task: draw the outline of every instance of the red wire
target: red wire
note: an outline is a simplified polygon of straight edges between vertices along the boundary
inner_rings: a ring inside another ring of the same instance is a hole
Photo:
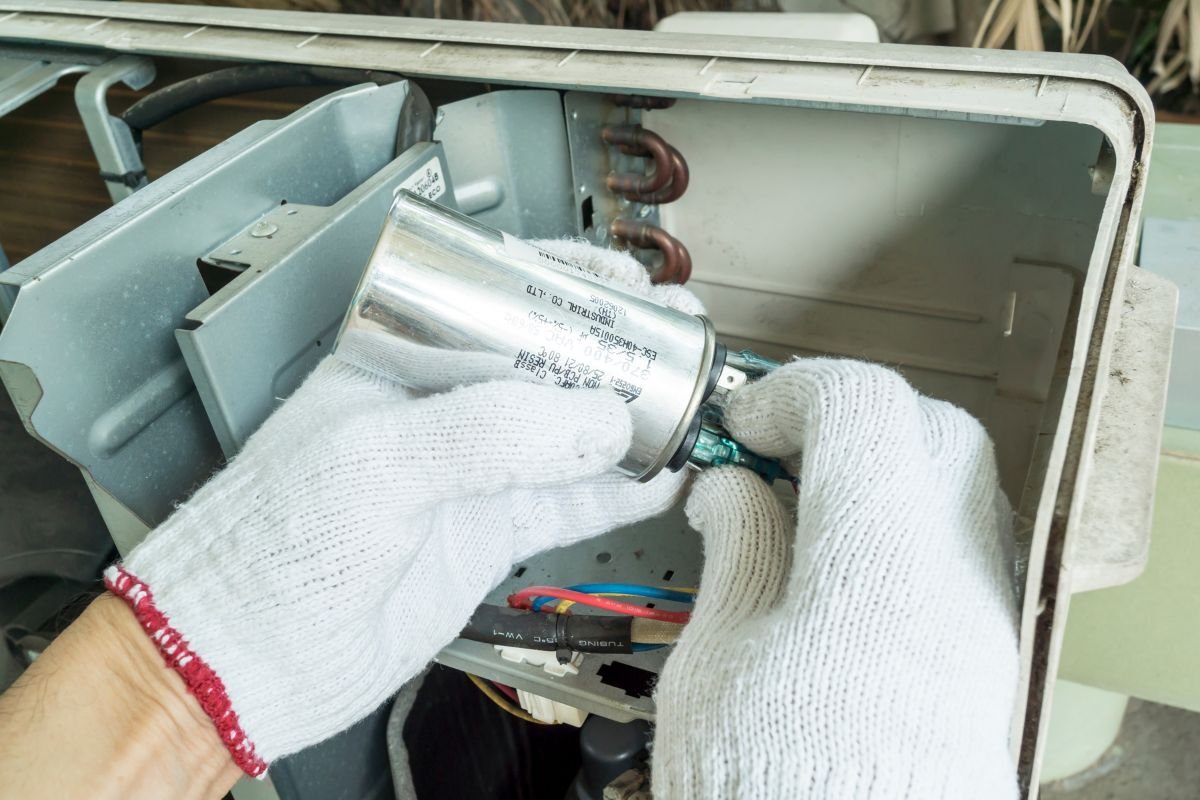
[[[520,703],[517,692],[511,687],[494,681],[491,681],[492,685],[501,692],[513,702],[519,705]]]
[[[690,612],[676,612],[649,608],[606,598],[556,587],[544,586],[531,586],[508,596],[508,605],[515,608],[530,608],[536,597],[548,597],[573,601],[577,603],[615,612],[620,614],[682,624],[686,624],[690,618]]]

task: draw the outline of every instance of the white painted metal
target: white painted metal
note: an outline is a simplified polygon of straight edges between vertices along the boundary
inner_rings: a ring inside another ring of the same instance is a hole
[[[655,27],[656,32],[666,33],[715,34],[739,36],[861,42],[880,42],[879,29],[869,16],[859,13],[832,13],[700,12],[677,12],[662,19]]]

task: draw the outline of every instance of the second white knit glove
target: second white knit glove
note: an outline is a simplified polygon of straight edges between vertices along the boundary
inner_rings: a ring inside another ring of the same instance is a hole
[[[372,372],[329,356],[251,438],[238,456],[120,563],[105,572],[109,589],[125,598],[168,662],[185,680],[245,773],[260,776],[271,761],[335,734],[371,712],[457,635],[486,594],[526,557],[660,513],[675,502],[685,476],[666,473],[644,484],[612,471],[630,446],[632,428],[626,404],[613,392],[564,389],[510,380],[470,386],[419,398],[401,385],[407,352],[390,362],[387,347],[372,350]],[[626,287],[673,305],[699,304],[679,288],[651,288],[641,265],[627,255],[572,242],[543,243]]]
[[[763,455],[783,457],[800,480],[794,521],[760,478],[734,466],[708,471],[696,480],[686,513],[704,538],[705,563],[695,610],[658,682],[652,770],[655,800],[904,798],[908,800],[1011,800],[1017,793],[1015,768],[1007,747],[1018,674],[1017,625],[1011,575],[1009,506],[998,485],[991,443],[978,421],[947,403],[921,397],[895,372],[860,362],[808,359],[789,364],[734,395],[725,419],[734,436]]]

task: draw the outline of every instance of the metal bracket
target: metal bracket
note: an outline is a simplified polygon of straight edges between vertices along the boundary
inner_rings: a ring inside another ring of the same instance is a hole
[[[176,337],[225,456],[233,457],[284,397],[289,396],[318,361],[330,351],[363,269],[374,246],[379,226],[397,190],[414,188],[429,172],[440,176],[426,191],[430,198],[453,207],[453,188],[440,144],[422,142],[409,149],[356,188],[330,205],[295,203],[276,206],[201,258],[206,264],[241,273],[188,314]]]
[[[408,92],[406,82],[381,87],[368,84],[334,92],[281,119],[256,123],[156,181],[0,275],[0,284],[17,288],[18,298],[0,336],[0,375],[30,433],[83,469],[93,482],[129,514],[105,513],[106,520],[134,518],[151,528],[171,512],[172,504],[209,475],[222,454],[174,335],[189,313],[209,297],[195,259],[287,200],[289,204],[329,206],[353,191],[393,161],[400,113]],[[46,313],[54,315],[55,325],[46,325]],[[353,120],[339,129],[336,120]]]
[[[33,60],[4,56],[0,56],[0,116],[7,114],[55,86],[60,78],[66,75],[86,72],[92,68],[92,64],[69,61]]]
[[[610,224],[618,218],[633,219],[654,225],[658,225],[658,210],[656,205],[637,203],[609,191],[605,182],[612,172],[638,172],[643,166],[643,159],[622,154],[617,148],[605,145],[600,132],[607,126],[638,123],[642,112],[635,108],[617,106],[609,97],[595,93],[569,92],[564,96],[564,102],[574,187],[574,198],[582,235],[595,245],[613,247]]]
[[[686,248],[659,227],[660,204],[678,199],[678,195],[656,197],[655,193],[613,192],[608,179],[615,175],[638,175],[646,168],[643,156],[632,155],[606,140],[605,129],[640,124],[643,108],[663,107],[655,103],[639,103],[637,98],[627,98],[624,104],[609,96],[594,93],[568,92],[564,98],[573,181],[574,200],[582,236],[597,246],[631,250],[652,272],[657,280],[685,282],[691,272],[691,260]],[[686,165],[682,165],[684,183],[678,186],[681,194],[686,185]]]
[[[153,62],[148,58],[136,56],[120,56],[92,70],[78,81],[75,88],[75,102],[100,169],[100,174],[113,201],[117,203],[148,183],[143,163],[131,131],[124,121],[108,113],[107,92],[114,84],[123,83],[135,90],[143,88],[153,81],[156,74]]]
[[[324,208],[317,206],[294,203],[275,207],[254,223],[202,257],[201,261],[212,266],[240,273],[251,268],[267,269],[312,236],[313,228],[312,215],[323,216]]]

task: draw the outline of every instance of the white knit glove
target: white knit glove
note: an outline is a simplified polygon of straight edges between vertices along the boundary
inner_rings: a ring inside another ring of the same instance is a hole
[[[110,589],[124,598],[214,722],[239,767],[260,776],[272,760],[323,740],[370,713],[453,639],[488,592],[520,561],[542,550],[564,545],[661,512],[676,501],[685,476],[666,473],[644,484],[611,471],[629,448],[632,427],[626,404],[611,391],[572,390],[515,381],[480,384],[417,399],[397,382],[402,372],[379,360],[371,373],[332,356],[322,361],[297,392],[273,414],[231,463],[105,576]],[[661,301],[680,302],[678,289],[651,290],[643,268],[629,256],[574,243],[551,243],[549,247],[580,259],[610,279]]]
[[[1018,675],[1017,625],[1010,564],[1011,512],[998,484],[991,442],[978,422],[957,407],[921,396],[893,371],[859,362],[813,359],[794,362],[734,394],[725,419],[732,434],[760,454],[784,458],[800,480],[795,522],[761,479],[736,467],[717,468],[698,477],[686,509],[691,523],[704,537],[705,565],[692,621],[685,629],[658,682],[652,769],[655,799],[875,798],[1004,800],[1017,797],[1016,771],[1007,746]]]

